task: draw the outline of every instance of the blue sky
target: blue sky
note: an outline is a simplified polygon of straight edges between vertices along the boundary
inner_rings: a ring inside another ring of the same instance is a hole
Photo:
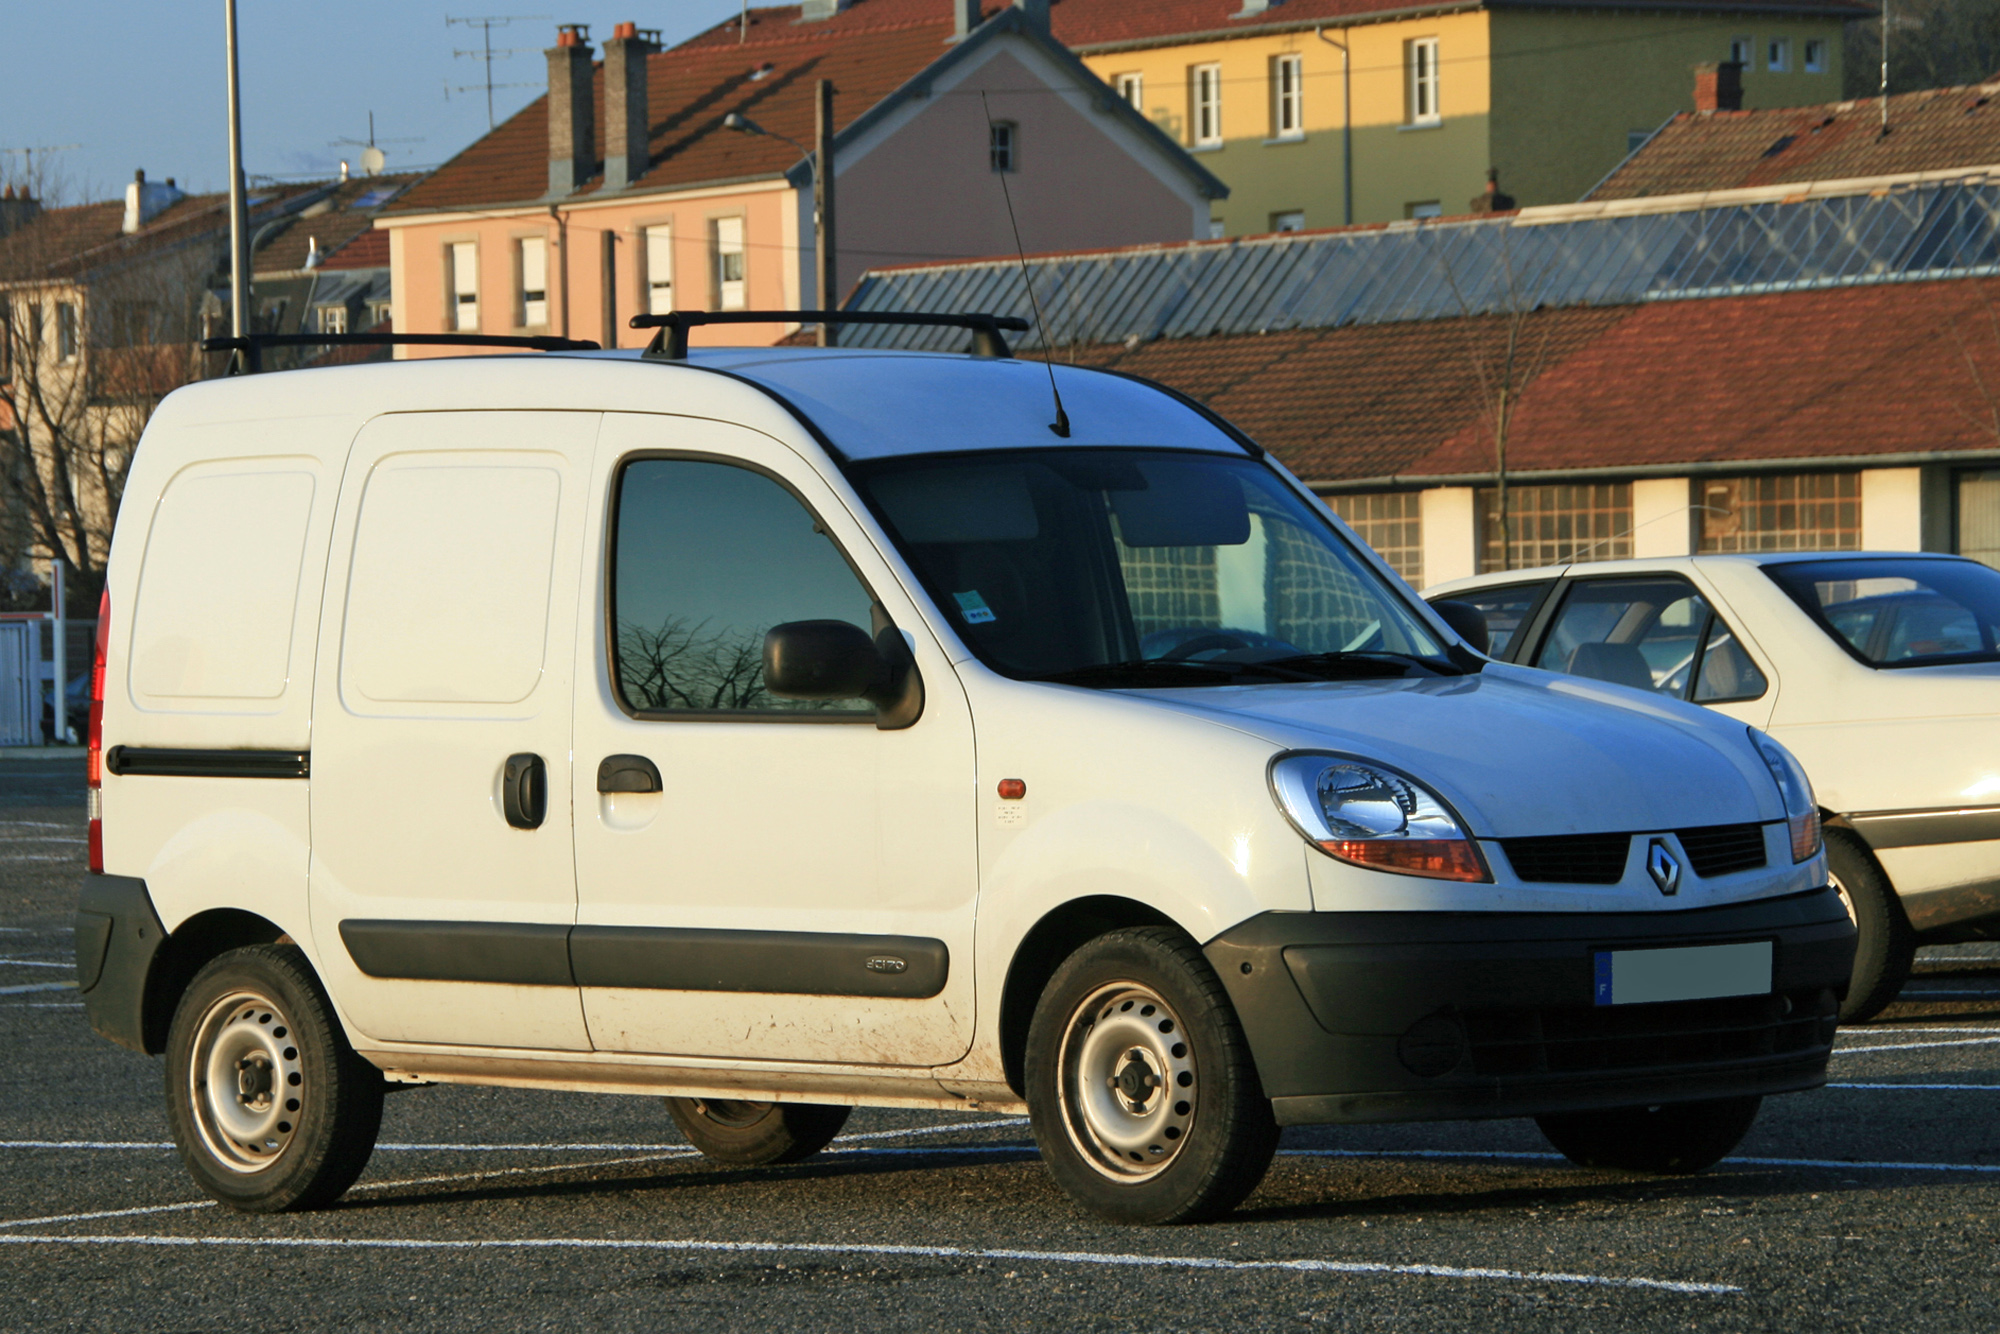
[[[447,6],[430,0],[340,0],[310,6],[285,0],[238,0],[246,170],[253,174],[333,174],[341,157],[357,161],[360,149],[334,140],[366,140],[372,108],[378,140],[422,139],[382,145],[391,170],[443,162],[487,130],[485,94],[444,90],[483,82],[482,61],[453,58],[453,51],[480,47],[479,29],[445,23],[447,16],[548,15],[492,30],[495,48],[529,48],[526,54],[494,61],[494,82],[534,85],[495,90],[493,107],[501,121],[540,93],[546,77],[542,49],[554,44],[555,22],[587,22],[598,46],[620,20],[659,29],[670,44],[740,11],[741,0],[561,0],[472,0]],[[76,144],[82,147],[37,157],[37,174],[47,161],[60,203],[119,195],[136,167],[195,192],[227,188],[227,144],[223,0],[7,0],[5,26],[11,58],[0,105],[0,148]],[[0,153],[0,180],[20,180],[21,155]]]

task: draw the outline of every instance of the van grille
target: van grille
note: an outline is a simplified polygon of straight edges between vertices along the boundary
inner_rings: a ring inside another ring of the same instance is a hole
[[[1681,1002],[1601,1007],[1555,1007],[1465,1013],[1463,1018],[1474,1074],[1487,1077],[1579,1073],[1628,1069],[1697,1066],[1811,1051],[1832,1043],[1836,1004],[1830,991]]]
[[[1763,826],[1754,823],[1711,827],[1677,831],[1677,836],[1697,875],[1706,878],[1763,867],[1767,862]]]
[[[1629,834],[1590,834],[1504,839],[1499,841],[1516,875],[1525,882],[1616,885],[1624,876],[1630,841]]]

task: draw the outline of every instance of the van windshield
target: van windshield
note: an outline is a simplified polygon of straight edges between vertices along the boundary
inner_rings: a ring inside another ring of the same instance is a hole
[[[853,466],[854,479],[937,604],[982,662],[1011,677],[1096,686],[1172,686],[1461,672],[1441,642],[1330,522],[1267,467],[1248,458],[1130,449],[1080,449],[906,458]]]
[[[1849,654],[1878,669],[2000,660],[2000,573],[1974,561],[1944,557],[1908,557],[1774,563],[1763,568]]]

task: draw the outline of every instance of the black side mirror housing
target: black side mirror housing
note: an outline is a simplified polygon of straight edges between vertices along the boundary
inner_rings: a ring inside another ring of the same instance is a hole
[[[922,713],[923,695],[920,677],[903,636],[878,605],[872,617],[879,623],[874,636],[849,622],[834,620],[796,621],[774,626],[765,636],[763,651],[764,683],[770,692],[781,697],[806,700],[864,699],[877,707],[877,727],[892,731],[911,726]]]
[[[1485,613],[1472,603],[1449,599],[1443,599],[1430,604],[1439,617],[1471,647],[1481,654],[1490,654],[1490,638]]]

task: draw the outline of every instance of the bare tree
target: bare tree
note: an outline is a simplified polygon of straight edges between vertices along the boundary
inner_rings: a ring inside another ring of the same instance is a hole
[[[685,617],[669,617],[656,628],[620,620],[617,641],[619,684],[628,702],[639,708],[669,711],[757,710],[815,711],[846,707],[845,701],[802,701],[774,696],[765,687],[763,675],[763,630],[709,630],[707,622],[691,623]]]
[[[1903,92],[1984,82],[2000,71],[2000,0],[1891,0],[1889,18],[1889,91]],[[1854,99],[1872,96],[1880,89],[1882,24],[1876,17],[1848,23],[1845,37],[1844,96]]]

